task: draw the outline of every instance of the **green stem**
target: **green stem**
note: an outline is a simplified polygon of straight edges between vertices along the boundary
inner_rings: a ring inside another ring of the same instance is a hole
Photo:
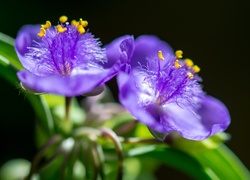
[[[38,167],[37,168],[35,172],[38,172],[43,168],[53,161],[56,157],[60,155],[63,151],[61,148],[62,147],[59,147],[54,154]]]
[[[27,180],[31,179],[31,178],[33,174],[33,173],[37,171],[37,167],[46,150],[50,147],[59,142],[63,139],[62,138],[60,135],[56,135],[54,136],[50,139],[47,142],[47,143],[42,146],[34,158],[32,162],[31,168],[29,174],[26,178]]]
[[[69,158],[69,156],[70,152],[67,152],[67,151],[63,153],[63,160],[60,171],[60,180],[63,180],[65,175],[65,172]]]
[[[133,138],[129,137],[130,138],[119,137],[120,142],[124,143],[133,144],[145,144],[143,143],[148,144],[164,144],[163,142],[158,140],[154,138],[146,138],[148,139],[144,138],[146,139],[137,138]]]
[[[94,167],[95,172],[94,173],[94,178],[92,179],[98,179],[98,174],[100,175],[101,179],[104,179],[105,175],[104,170],[104,157],[102,149],[100,145],[98,144],[97,139],[91,139],[91,150],[92,156]]]
[[[115,133],[119,135],[123,135],[127,133],[131,130],[137,125],[138,121],[132,121],[127,123],[115,130]]]
[[[78,158],[78,154],[80,149],[80,144],[76,141],[74,145],[74,147],[71,154],[70,162],[68,164],[68,170],[67,177],[69,180],[72,176],[75,163]]]
[[[65,97],[65,120],[68,121],[69,121],[69,113],[70,105],[72,97]]]
[[[124,157],[123,156],[123,152],[121,144],[118,137],[117,136],[113,131],[107,128],[102,128],[100,129],[102,133],[103,138],[104,137],[106,137],[112,140],[115,146],[116,151],[118,156],[118,171],[117,180],[122,180],[123,174],[123,161]]]
[[[95,129],[90,127],[81,127],[77,129],[73,132],[73,136],[77,138],[79,138],[92,135],[98,136],[102,135],[101,134],[100,130]]]

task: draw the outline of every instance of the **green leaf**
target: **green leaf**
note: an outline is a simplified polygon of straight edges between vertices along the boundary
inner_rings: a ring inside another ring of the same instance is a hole
[[[193,155],[200,161],[201,165],[202,163],[205,167],[209,167],[219,178],[220,179],[250,179],[250,174],[249,170],[245,167],[235,154],[226,146],[222,143],[221,145],[214,149],[209,151]]]
[[[2,33],[0,33],[0,75],[16,88],[16,87],[19,83],[19,81],[16,75],[16,71],[22,69],[22,66],[19,61],[16,55],[14,48],[14,39]],[[44,98],[39,96],[36,96],[32,94],[28,94],[24,91],[26,97],[27,97],[31,104],[34,109],[35,113],[39,120],[40,125],[42,126],[45,131],[45,134],[49,136],[49,137],[53,134],[54,130],[54,126],[52,117],[49,109]]]
[[[148,158],[152,158],[159,161],[160,162],[170,166],[174,168],[176,168],[185,173],[197,179],[209,180],[212,179],[209,168],[208,169],[204,169],[203,167],[196,159],[180,150],[169,148],[165,148],[160,146],[154,145],[150,146],[148,146],[132,149],[128,151],[127,156],[130,157]]]
[[[31,104],[35,112],[35,113],[39,120],[39,124],[42,126],[45,133],[48,137],[51,137],[54,133],[54,122],[52,117],[51,112],[49,108],[45,99],[41,96],[39,96],[28,94],[27,97]]]
[[[16,53],[14,49],[14,39],[11,37],[0,32],[0,57],[1,61],[0,62],[7,65],[10,64],[15,68],[19,70],[22,69],[22,66],[20,62],[17,57]]]
[[[200,141],[187,140],[178,135],[172,136],[174,139],[172,146],[188,153],[199,161],[205,168],[209,168],[219,179],[250,179],[250,175],[249,171],[232,151],[223,144],[223,142],[229,139],[229,135],[223,132],[221,132],[204,140]]]

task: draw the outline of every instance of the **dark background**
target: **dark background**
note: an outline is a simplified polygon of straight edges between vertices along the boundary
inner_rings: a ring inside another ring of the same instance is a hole
[[[250,38],[249,17],[250,0],[218,0],[193,1],[181,0],[177,1],[159,0],[122,0],[124,1],[106,0],[78,1],[74,0],[62,2],[50,1],[11,1],[1,0],[0,5],[0,31],[9,35],[15,38],[17,32],[20,27],[25,24],[40,24],[48,20],[56,24],[60,15],[67,15],[70,20],[82,18],[88,20],[89,24],[88,28],[95,36],[100,38],[103,44],[109,43],[113,39],[125,34],[130,34],[136,37],[142,34],[154,34],[158,36],[169,43],[175,50],[180,49],[184,51],[184,56],[193,59],[195,63],[201,67],[200,75],[203,79],[204,90],[209,94],[216,97],[225,103],[231,113],[232,123],[226,132],[230,133],[232,137],[227,144],[237,155],[250,170],[250,144],[249,137],[250,127],[249,92],[250,74],[249,70],[250,60],[249,56],[250,48],[249,42]],[[19,157],[30,158],[34,151],[33,140],[33,136],[34,116],[32,110],[24,96],[20,94],[16,87],[11,86],[0,78],[0,95],[1,101],[0,120],[0,142],[1,156],[0,163],[2,163],[10,157],[13,158]],[[114,80],[109,85],[116,82]],[[15,146],[11,143],[15,141]]]

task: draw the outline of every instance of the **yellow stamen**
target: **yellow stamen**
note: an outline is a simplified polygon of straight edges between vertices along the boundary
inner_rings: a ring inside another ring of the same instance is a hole
[[[71,26],[72,25],[77,27],[79,24],[80,23],[75,20],[72,20],[71,22]]]
[[[176,58],[182,58],[183,56],[182,57],[183,52],[180,50],[178,50],[175,52]]]
[[[84,27],[85,27],[89,24],[88,23],[87,21],[83,21],[82,18],[80,18],[79,23],[81,25]]]
[[[195,76],[190,72],[188,72],[187,75],[189,79],[193,78]]]
[[[60,17],[59,20],[61,23],[66,23],[68,19],[68,17],[63,15],[63,16]]]
[[[46,21],[46,24],[45,25],[41,25],[42,28],[46,30],[47,29],[51,27],[51,22],[50,21]]]
[[[175,67],[177,68],[181,68],[183,66],[180,65],[178,60],[177,59],[174,63]]]
[[[187,59],[184,60],[185,64],[189,67],[192,67],[194,64],[192,60],[187,58]]]
[[[68,28],[64,28],[60,25],[57,25],[56,29],[57,27],[57,32],[61,33],[66,31],[67,29]]]
[[[160,60],[164,60],[164,57],[161,50],[158,51],[158,56]]]
[[[42,37],[45,35],[46,31],[44,28],[40,28],[40,31],[37,35],[37,36]]]
[[[84,34],[85,32],[85,30],[82,25],[78,25],[77,28],[77,29],[80,34]]]
[[[193,69],[195,73],[196,73],[200,72],[200,68],[196,65],[192,67],[194,68]]]

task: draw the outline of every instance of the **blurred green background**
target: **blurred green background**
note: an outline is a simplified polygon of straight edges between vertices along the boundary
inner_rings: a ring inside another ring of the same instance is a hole
[[[58,18],[62,15],[67,15],[70,20],[82,18],[88,20],[90,31],[105,44],[122,35],[130,34],[136,37],[142,34],[154,34],[166,41],[176,50],[181,49],[184,53],[184,57],[188,57],[201,67],[200,75],[203,79],[204,90],[209,94],[216,97],[225,103],[231,113],[232,123],[226,132],[230,133],[232,137],[227,144],[238,156],[250,170],[250,144],[248,131],[250,133],[250,112],[248,103],[250,102],[250,72],[249,68],[250,36],[249,20],[250,16],[250,0],[224,0],[218,1],[214,0],[200,1],[196,0],[192,1],[181,0],[177,1],[159,0],[116,0],[94,0],[88,1],[84,0],[58,1],[25,1],[1,0],[0,5],[0,31],[15,38],[20,27],[25,24],[40,24],[49,19],[53,24],[57,24]],[[35,119],[32,110],[27,101],[18,88],[11,86],[0,77],[0,96],[1,100],[0,121],[0,165],[10,158],[17,158],[21,157],[31,159],[36,149],[33,143],[33,132]],[[108,83],[117,97],[117,90],[114,78],[112,81]]]

